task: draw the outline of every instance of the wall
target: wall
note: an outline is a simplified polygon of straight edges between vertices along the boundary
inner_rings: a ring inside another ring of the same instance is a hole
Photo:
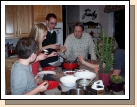
[[[99,22],[99,16],[100,18],[99,10],[99,6],[95,5],[80,5],[80,15],[79,20],[82,22],[89,22],[87,21]],[[95,13],[97,14],[97,18],[93,20],[92,21],[92,17],[90,16],[85,16],[85,17],[83,20],[82,17],[84,15],[85,11],[84,10],[89,8],[91,11],[89,12],[88,10],[88,13],[94,13],[92,12],[97,11]]]
[[[13,46],[17,46],[16,45],[19,39],[5,39],[5,43],[6,45],[9,41],[10,44],[13,44]]]
[[[109,13],[104,13],[104,11],[105,5],[67,5],[67,23],[72,23],[76,21],[86,22],[90,21],[97,22],[101,23],[102,27],[102,29],[103,29],[106,36],[113,36],[114,31],[113,28],[114,30],[113,21],[114,23],[113,18],[113,12]],[[88,16],[90,17],[86,16],[83,20],[82,17],[85,12],[84,10],[87,9],[88,7],[91,11],[88,13],[94,13],[92,12],[96,11],[97,17],[95,20],[92,20],[92,17]]]
[[[114,20],[113,15],[114,13],[113,12],[109,13],[104,13],[104,11],[105,5],[100,5],[99,8],[99,13],[101,17],[99,18],[101,19],[99,19],[102,26],[102,30],[104,30],[104,32],[106,35],[107,36],[113,36],[113,32],[114,26],[113,27]]]
[[[66,7],[68,8],[66,9],[67,11],[66,10],[67,16],[67,23],[74,23],[81,20],[79,20],[80,14],[79,10],[80,12],[80,6],[78,5],[67,5]]]

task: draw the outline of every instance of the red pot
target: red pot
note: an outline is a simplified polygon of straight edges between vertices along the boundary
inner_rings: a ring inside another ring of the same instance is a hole
[[[98,72],[98,76],[100,80],[102,80],[105,87],[107,87],[109,85],[110,75],[111,74],[105,74]]]
[[[65,69],[69,69],[70,70],[74,69],[78,67],[78,62],[77,61],[73,62],[69,61],[65,61],[64,63],[63,61],[63,66]]]

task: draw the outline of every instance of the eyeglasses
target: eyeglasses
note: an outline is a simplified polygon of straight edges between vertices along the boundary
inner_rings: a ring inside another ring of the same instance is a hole
[[[57,23],[55,23],[51,22],[50,24],[53,25],[55,25],[56,27]]]

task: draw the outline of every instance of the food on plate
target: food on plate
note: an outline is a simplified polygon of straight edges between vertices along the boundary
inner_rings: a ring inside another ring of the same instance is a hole
[[[75,71],[67,71],[63,73],[66,75],[74,75],[75,73]]]

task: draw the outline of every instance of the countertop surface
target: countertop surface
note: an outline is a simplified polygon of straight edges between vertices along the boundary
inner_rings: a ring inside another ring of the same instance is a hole
[[[59,80],[62,76],[66,76],[64,75],[64,71],[65,71],[69,71],[65,69],[65,70],[64,69],[63,71],[61,67],[57,67],[57,70],[55,70],[56,74],[56,77],[59,82]],[[61,93],[61,91],[57,88],[53,88],[55,89],[45,91],[45,94],[48,95],[60,95]],[[75,87],[77,86],[72,87],[68,87],[64,86],[61,82],[60,85],[62,89],[63,92],[65,92],[71,89],[77,88]],[[93,69],[83,65],[79,63],[79,69],[75,69],[76,71],[80,69],[86,69],[92,72],[93,72]],[[94,80],[95,81],[99,80],[98,79],[98,75],[97,75]]]
[[[67,87],[62,84],[59,80],[62,76],[66,76],[64,75],[64,71],[69,71],[65,69],[65,70],[60,67],[57,67],[57,70],[55,70],[56,73],[56,77],[55,75],[56,79],[60,82],[61,89],[62,87],[62,92],[65,92],[71,89],[75,89],[76,87],[77,86],[71,87]],[[61,91],[57,88],[53,88],[55,89],[45,91],[45,94],[48,95],[61,95]],[[104,91],[104,95],[123,95],[123,91],[119,92],[114,92],[110,90],[108,93],[108,91]],[[89,71],[94,72],[93,69],[81,64],[80,62],[79,64],[79,69],[76,69],[74,70],[76,71],[80,69],[84,69],[89,70]],[[98,77],[98,75],[96,75],[95,79],[92,81],[94,82],[98,80],[99,80]]]

